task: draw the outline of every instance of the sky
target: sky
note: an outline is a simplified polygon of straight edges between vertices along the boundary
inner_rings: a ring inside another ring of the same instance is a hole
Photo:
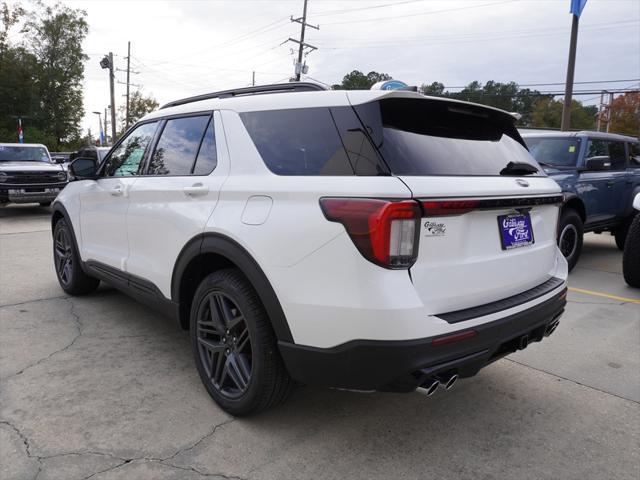
[[[463,86],[474,80],[514,81],[520,84],[560,83],[529,87],[544,91],[564,91],[571,21],[567,0],[309,0],[307,23],[319,26],[319,30],[307,29],[306,42],[318,48],[306,56],[308,79],[330,84],[339,83],[344,75],[352,70],[384,72],[411,85],[440,81],[447,87]],[[97,131],[97,117],[91,111],[103,111],[109,102],[108,73],[100,68],[99,61],[105,53],[114,52],[117,69],[126,69],[127,41],[131,41],[132,83],[140,86],[144,94],[153,96],[161,103],[196,94],[251,85],[253,70],[257,84],[287,81],[292,76],[295,44],[285,40],[299,37],[300,25],[289,20],[302,16],[303,0],[176,0],[172,1],[142,0],[66,0],[64,4],[87,11],[89,30],[84,46],[89,58],[85,66],[85,116],[82,128]],[[588,0],[580,19],[575,82],[617,80],[621,82],[577,84],[575,90],[599,91],[608,88],[640,87],[640,0]],[[116,87],[116,106],[124,105],[125,85],[118,83]],[[574,97],[590,104],[598,103],[599,95],[590,94]],[[126,74],[118,70],[116,79],[125,83]]]

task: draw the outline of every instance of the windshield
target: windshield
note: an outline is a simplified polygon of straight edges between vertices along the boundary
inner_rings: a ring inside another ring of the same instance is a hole
[[[357,106],[356,110],[393,174],[413,176],[432,175],[461,176],[534,175],[544,175],[526,149],[513,125],[513,120],[501,113],[470,105],[419,99],[392,98]]]
[[[552,137],[526,137],[524,139],[533,157],[542,164],[563,167],[576,167],[580,143],[580,139],[576,138]]]
[[[0,162],[20,162],[24,161],[45,162],[50,163],[49,155],[46,149],[42,147],[7,146],[0,145]]]

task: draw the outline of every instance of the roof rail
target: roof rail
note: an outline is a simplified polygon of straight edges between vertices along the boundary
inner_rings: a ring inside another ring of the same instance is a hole
[[[320,84],[308,82],[289,82],[291,83],[273,84],[256,86],[227,90],[194,96],[170,102],[162,106],[160,109],[181,105],[214,98],[226,98],[240,96],[260,94],[313,91],[323,91],[328,89]]]

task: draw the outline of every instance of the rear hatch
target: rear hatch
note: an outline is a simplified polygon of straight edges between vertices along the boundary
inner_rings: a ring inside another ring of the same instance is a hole
[[[547,177],[526,149],[510,115],[499,110],[458,102],[414,96],[389,96],[377,101],[354,106],[392,173],[405,183],[423,207],[418,257],[410,272],[415,287],[431,314],[445,313],[489,303],[526,291],[547,281],[554,270],[556,258],[556,230],[558,206],[562,198],[558,185]]]

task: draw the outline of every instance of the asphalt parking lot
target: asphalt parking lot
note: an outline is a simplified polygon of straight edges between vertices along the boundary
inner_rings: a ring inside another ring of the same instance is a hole
[[[566,479],[640,479],[640,290],[625,286],[621,273],[621,255],[610,236],[588,235],[581,260],[570,277],[569,305],[557,331],[544,342],[489,366],[474,378],[460,381],[454,389],[428,398],[423,394],[365,394],[306,387],[299,388],[285,405],[252,418],[234,419],[223,412],[208,397],[194,367],[187,336],[170,321],[106,286],[90,296],[71,298],[63,294],[56,281],[51,254],[50,209],[30,206],[13,206],[0,208],[0,479],[89,479],[311,478]]]

